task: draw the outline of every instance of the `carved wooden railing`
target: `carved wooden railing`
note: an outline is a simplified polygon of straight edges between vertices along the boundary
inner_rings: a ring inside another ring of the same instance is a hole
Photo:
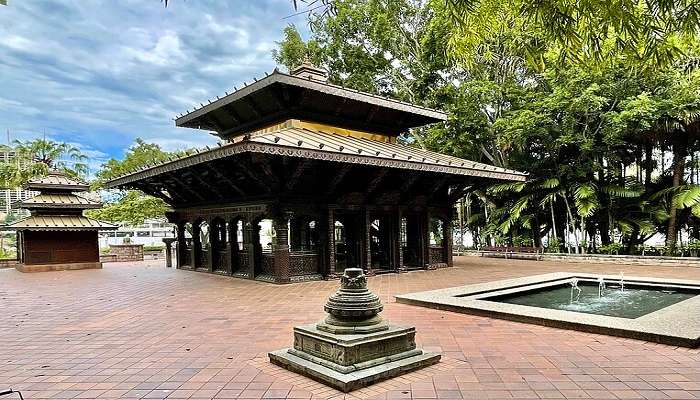
[[[182,249],[181,258],[182,256],[181,263],[181,268],[193,268],[192,262],[193,260],[192,254],[194,250],[190,247],[186,247]]]
[[[447,259],[446,260],[446,256],[445,249],[441,246],[429,246],[429,263],[434,264],[445,263]]]
[[[303,252],[292,252],[290,255],[290,276],[299,276],[317,274],[319,273],[319,255],[314,252],[305,251]]]
[[[233,272],[236,273],[247,273],[247,272],[249,268],[249,256],[247,251],[243,250],[242,250],[238,252],[238,261],[237,265],[234,266],[235,268]]]
[[[202,249],[199,253],[198,261],[196,267],[198,269],[208,269],[208,254],[210,250],[208,249]]]
[[[263,253],[262,258],[260,275],[264,275],[273,276],[275,275],[274,266],[274,255],[270,253]]]
[[[231,271],[231,263],[230,252],[228,248],[224,247],[224,248],[215,249],[212,255],[212,262],[213,270],[217,272],[221,272],[228,273]]]

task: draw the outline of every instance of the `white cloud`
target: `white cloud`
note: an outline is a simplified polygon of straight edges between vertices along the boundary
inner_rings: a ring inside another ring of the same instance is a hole
[[[32,46],[33,42],[23,37],[15,35],[9,35],[0,41],[0,45],[16,50],[25,51],[29,50]]]
[[[285,0],[201,2],[195,1],[173,1],[166,10],[158,1],[126,0],[115,2],[98,2],[79,0],[49,0],[41,2],[18,1],[0,9],[0,75],[2,82],[0,93],[0,133],[10,128],[13,138],[27,139],[46,133],[55,140],[79,143],[95,160],[114,156],[120,157],[137,136],[172,150],[215,143],[217,138],[204,131],[175,128],[172,119],[175,115],[257,77],[275,68],[269,52],[281,38],[282,30],[290,21],[305,29],[304,17],[283,19],[293,12],[290,2]]]
[[[213,136],[203,137],[193,136],[192,139],[164,138],[149,138],[149,142],[157,144],[166,151],[171,151],[184,150],[194,148],[200,148],[206,146],[214,146],[218,140]]]
[[[175,32],[169,31],[158,37],[156,42],[152,45],[140,48],[132,47],[126,47],[124,50],[128,57],[132,57],[137,64],[152,64],[159,67],[173,66],[181,62],[186,57],[180,46],[180,41],[178,36]]]

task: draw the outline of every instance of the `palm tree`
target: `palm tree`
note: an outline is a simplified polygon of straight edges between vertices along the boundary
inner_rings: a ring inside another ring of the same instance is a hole
[[[51,170],[59,170],[71,176],[87,176],[87,157],[81,153],[79,149],[66,143],[61,143],[45,139],[36,139],[28,141],[13,141],[16,157],[8,162],[0,163],[0,182],[4,188],[12,188],[21,186],[33,178],[46,175]]]

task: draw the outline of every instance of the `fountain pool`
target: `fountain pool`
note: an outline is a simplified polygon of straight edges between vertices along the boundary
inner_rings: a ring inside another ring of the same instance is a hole
[[[408,294],[396,296],[397,302],[496,318],[638,339],[687,347],[698,347],[700,343],[700,281],[679,280],[639,277],[625,277],[621,275],[604,275],[561,272]]]
[[[628,285],[623,289],[617,281],[605,282],[605,287],[599,292],[600,287],[598,282],[579,280],[577,284],[578,291],[573,287],[567,284],[558,286],[547,287],[526,292],[492,297],[485,300],[536,307],[627,318],[637,318],[691,298],[699,294],[698,290],[675,287],[658,287],[646,285]]]

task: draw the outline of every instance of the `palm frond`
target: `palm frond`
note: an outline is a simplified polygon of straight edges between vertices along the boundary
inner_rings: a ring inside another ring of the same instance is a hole
[[[487,193],[494,195],[508,192],[512,192],[519,193],[525,188],[526,184],[525,182],[515,182],[511,183],[505,183],[492,185],[487,188]]]
[[[613,197],[622,198],[629,198],[638,197],[643,193],[639,190],[634,188],[629,188],[614,184],[610,184],[603,187],[603,192]]]
[[[574,190],[574,200],[578,215],[582,217],[589,217],[598,209],[600,204],[597,195],[595,183],[590,182],[576,186]]]
[[[700,185],[681,185],[672,198],[672,203],[675,208],[691,208],[696,206],[700,204]]]
[[[553,189],[559,186],[561,181],[557,178],[548,178],[543,181],[538,185],[540,188],[549,189]]]

